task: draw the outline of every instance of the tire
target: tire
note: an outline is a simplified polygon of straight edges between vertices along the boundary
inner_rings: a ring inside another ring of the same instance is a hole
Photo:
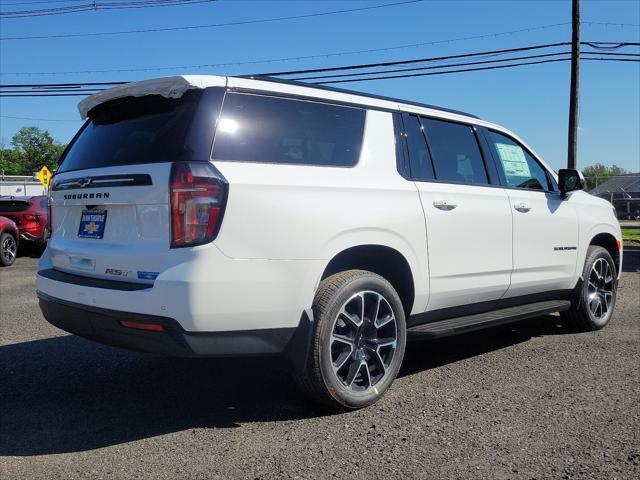
[[[561,317],[571,326],[580,331],[592,331],[602,329],[610,320],[615,307],[617,292],[617,273],[614,261],[608,251],[602,247],[593,245],[588,248],[582,275],[582,280],[579,284],[575,293],[571,309],[561,313]]]
[[[17,243],[15,237],[9,233],[4,232],[0,236],[0,266],[4,266],[6,267],[10,266],[14,263],[17,253]]]
[[[406,345],[406,325],[403,307],[400,298],[389,282],[379,275],[364,270],[349,270],[332,275],[321,282],[313,302],[314,321],[311,344],[304,370],[296,375],[297,383],[311,398],[334,408],[355,409],[371,405],[380,399],[395,379],[401,365]]]

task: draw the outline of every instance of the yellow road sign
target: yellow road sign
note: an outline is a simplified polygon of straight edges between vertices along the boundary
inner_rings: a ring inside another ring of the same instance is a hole
[[[45,166],[38,171],[37,177],[40,182],[45,188],[49,188],[49,182],[52,175],[52,174],[49,169]]]

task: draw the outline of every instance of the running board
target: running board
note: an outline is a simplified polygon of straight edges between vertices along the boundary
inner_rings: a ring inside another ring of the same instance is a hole
[[[418,335],[432,338],[448,336],[496,326],[551,313],[567,310],[571,307],[571,302],[567,300],[550,300],[496,310],[488,312],[426,323],[408,328],[407,333],[411,335]]]

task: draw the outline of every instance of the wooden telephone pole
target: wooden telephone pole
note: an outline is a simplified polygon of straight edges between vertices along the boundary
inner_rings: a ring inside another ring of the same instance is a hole
[[[568,151],[567,168],[572,169],[576,169],[576,163],[578,123],[579,79],[579,66],[580,44],[580,0],[572,0],[572,43],[571,66],[570,100],[569,111],[568,144]]]

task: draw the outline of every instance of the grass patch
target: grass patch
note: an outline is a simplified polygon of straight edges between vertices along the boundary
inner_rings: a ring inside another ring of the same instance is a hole
[[[622,228],[622,234],[623,240],[640,240],[640,229],[638,229]]]

